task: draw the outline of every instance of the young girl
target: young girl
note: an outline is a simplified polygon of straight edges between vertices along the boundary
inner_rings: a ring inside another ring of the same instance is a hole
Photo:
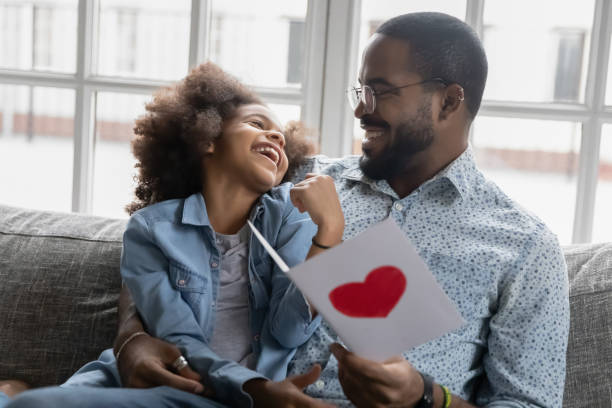
[[[306,341],[321,321],[302,295],[270,258],[246,225],[249,219],[291,267],[320,251],[341,241],[344,220],[331,178],[313,175],[294,187],[288,183],[280,184],[289,167],[288,151],[296,164],[304,150],[304,144],[292,134],[284,135],[274,114],[249,90],[212,63],[206,63],[196,68],[180,83],[157,93],[153,102],[147,105],[148,114],[137,121],[133,146],[139,169],[137,200],[127,207],[131,215],[124,234],[121,273],[150,335],[177,345],[183,354],[173,365],[177,372],[188,365],[200,374],[205,388],[215,401],[232,406],[247,406],[265,401],[266,395],[262,380],[282,380],[286,377],[287,365],[297,347]],[[106,350],[99,359],[81,368],[63,387],[74,393],[76,386],[119,387],[121,383],[112,350]],[[44,395],[45,406],[53,406],[55,393]],[[131,335],[119,349],[137,336],[145,333]],[[317,225],[300,211],[308,211]],[[200,396],[200,407],[207,400]],[[154,406],[164,406],[160,399]]]

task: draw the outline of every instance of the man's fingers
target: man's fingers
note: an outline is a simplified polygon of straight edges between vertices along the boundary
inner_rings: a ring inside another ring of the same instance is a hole
[[[330,350],[337,360],[339,364],[345,371],[345,375],[356,378],[358,382],[364,381],[383,383],[387,383],[386,374],[380,363],[365,359],[349,351],[344,347],[338,343],[334,343],[330,346]]]
[[[337,360],[342,363],[346,358],[346,357],[349,353],[349,351],[341,345],[338,343],[332,343],[329,348],[332,353]]]
[[[148,381],[157,386],[168,386],[188,392],[199,394],[204,391],[204,386],[196,380],[185,378],[162,367],[155,365],[155,367],[149,367],[147,371],[149,375]]]
[[[310,371],[306,373],[288,378],[293,384],[301,390],[305,388],[309,385],[313,383],[319,378],[321,371],[321,366],[318,364],[316,364],[311,367]]]

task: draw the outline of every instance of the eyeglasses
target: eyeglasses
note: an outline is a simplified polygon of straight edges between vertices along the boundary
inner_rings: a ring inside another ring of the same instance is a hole
[[[376,92],[370,86],[366,85],[359,87],[354,86],[347,90],[347,95],[352,109],[355,110],[360,103],[363,103],[365,115],[373,113],[376,107],[376,96],[384,95],[395,90],[413,86],[420,85],[431,82],[439,82],[446,86],[450,83],[442,78],[431,78],[419,82],[396,87]]]

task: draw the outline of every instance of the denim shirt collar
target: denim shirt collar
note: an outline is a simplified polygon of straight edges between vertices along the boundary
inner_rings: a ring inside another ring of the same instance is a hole
[[[212,228],[207,212],[205,201],[203,195],[199,192],[193,194],[185,199],[183,204],[182,223],[185,224],[197,226],[208,226]],[[253,207],[249,217],[251,221],[262,211],[264,206],[262,201],[262,197],[260,197]]]
[[[198,226],[211,226],[209,220],[203,195],[199,192],[193,194],[185,199],[183,206],[182,223]]]

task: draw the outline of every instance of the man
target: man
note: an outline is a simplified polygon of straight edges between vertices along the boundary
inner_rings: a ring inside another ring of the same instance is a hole
[[[305,389],[307,395],[341,405],[351,401],[358,406],[443,406],[445,396],[441,383],[451,390],[450,407],[560,407],[562,403],[569,318],[566,266],[556,239],[542,223],[519,208],[476,169],[468,143],[469,128],[479,109],[487,75],[487,60],[477,35],[462,21],[440,13],[418,13],[399,16],[380,25],[363,53],[358,86],[349,91],[356,117],[365,131],[362,156],[337,160],[315,157],[294,179],[301,180],[306,171],[329,175],[335,179],[346,221],[344,239],[349,239],[390,215],[416,247],[449,297],[453,300],[468,324],[457,330],[381,364],[363,359],[342,348],[333,332],[325,323],[294,357],[289,375],[306,373],[315,362],[324,367],[319,380],[312,371],[298,381],[314,382]],[[126,376],[140,382],[147,376],[135,374],[149,359],[132,344],[126,355]],[[140,346],[154,341],[143,336]],[[140,357],[128,359],[129,350]],[[433,383],[419,372],[434,377]],[[434,404],[426,402],[431,393]],[[304,406],[313,402],[303,399]]]
[[[323,401],[337,405],[429,407],[561,407],[565,372],[565,355],[569,324],[568,288],[564,260],[556,239],[540,221],[525,213],[477,170],[468,143],[469,128],[479,109],[487,74],[486,56],[477,35],[462,21],[440,13],[418,13],[399,16],[380,25],[363,53],[358,85],[349,91],[355,114],[365,132],[363,156],[340,159],[314,158],[294,176],[299,181],[307,171],[334,178],[346,221],[344,240],[390,216],[417,248],[424,261],[467,322],[463,327],[382,363],[368,361],[346,350],[338,341],[336,334],[324,323],[294,356],[287,381],[264,383],[276,396],[261,406],[323,406]],[[122,349],[119,365],[125,385],[139,387],[167,385],[190,392],[202,392],[199,376],[185,366],[175,375],[169,367],[181,355],[175,347],[145,335],[133,335],[143,329],[135,313],[124,303],[115,351]],[[124,292],[121,301],[130,303]]]

